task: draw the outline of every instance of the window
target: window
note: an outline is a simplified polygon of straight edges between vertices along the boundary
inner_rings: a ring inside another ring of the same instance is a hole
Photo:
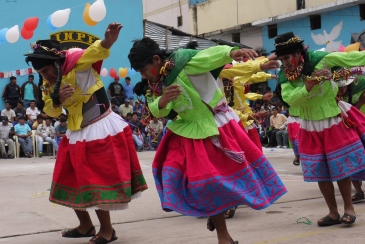
[[[363,20],[365,20],[365,4],[361,4],[359,6],[360,14],[360,18],[361,22]]]
[[[305,0],[297,0],[297,10],[305,9]]]
[[[183,20],[182,16],[178,16],[177,19],[177,26],[179,27],[183,25]]]
[[[240,43],[241,42],[240,39],[240,33],[232,33],[232,42]]]
[[[274,38],[277,36],[277,24],[272,24],[274,25],[268,25],[268,35],[269,39]]]
[[[321,29],[321,15],[314,15],[310,16],[310,24],[311,30]]]

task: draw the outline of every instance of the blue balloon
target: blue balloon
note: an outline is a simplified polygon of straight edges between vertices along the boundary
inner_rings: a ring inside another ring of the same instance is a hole
[[[0,43],[6,42],[6,34],[8,30],[8,28],[4,28],[0,30]]]
[[[128,68],[128,75],[131,76],[135,75],[137,72],[132,68]]]
[[[47,25],[51,30],[55,30],[58,28],[54,26],[53,26],[51,22],[51,16],[53,15],[50,15],[47,20]]]

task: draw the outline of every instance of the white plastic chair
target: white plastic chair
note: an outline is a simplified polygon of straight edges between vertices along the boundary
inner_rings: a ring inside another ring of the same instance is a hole
[[[18,140],[18,137],[16,136],[14,136],[15,142],[14,149],[15,157],[18,158],[20,157],[20,144]],[[32,131],[32,140],[33,154],[34,156],[32,157],[35,157],[35,132],[37,131],[33,130]]]
[[[17,147],[16,147],[16,144],[14,140],[14,157],[16,158],[17,157]],[[5,147],[8,147],[9,145],[7,143],[5,143]],[[15,136],[14,136],[15,137]],[[14,139],[15,139],[15,138]]]
[[[34,157],[39,157],[38,147],[39,147],[38,143],[38,139],[39,135],[38,137],[37,132],[35,129],[33,133],[34,137],[34,142],[36,143],[33,143],[33,147]],[[42,146],[45,145],[47,145],[47,147],[51,146],[52,147],[53,155],[54,157],[55,155],[55,149],[50,142],[48,142],[44,141]]]

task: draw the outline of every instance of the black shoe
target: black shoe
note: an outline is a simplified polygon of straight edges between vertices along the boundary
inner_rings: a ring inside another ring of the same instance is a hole
[[[27,154],[27,157],[30,158],[32,157],[32,154]]]
[[[3,154],[2,157],[3,159],[7,159],[7,154]]]
[[[16,157],[12,154],[9,154],[7,155],[8,159],[14,159]]]

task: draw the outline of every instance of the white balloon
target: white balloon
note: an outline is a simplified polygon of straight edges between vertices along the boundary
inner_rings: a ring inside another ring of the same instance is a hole
[[[97,1],[93,3],[90,7],[89,11],[89,15],[92,20],[96,22],[100,22],[101,21],[105,18],[106,14],[106,7],[104,3],[104,0],[97,0]]]
[[[10,43],[14,43],[17,42],[20,36],[19,30],[19,26],[17,25],[15,25],[15,26],[11,28],[7,31],[5,36],[7,41]]]
[[[106,77],[108,74],[108,70],[105,68],[103,68],[100,73],[101,76]]]
[[[51,16],[51,21],[52,25],[59,28],[59,27],[63,27],[68,21],[71,10],[71,9],[67,8],[69,9],[55,11]]]

